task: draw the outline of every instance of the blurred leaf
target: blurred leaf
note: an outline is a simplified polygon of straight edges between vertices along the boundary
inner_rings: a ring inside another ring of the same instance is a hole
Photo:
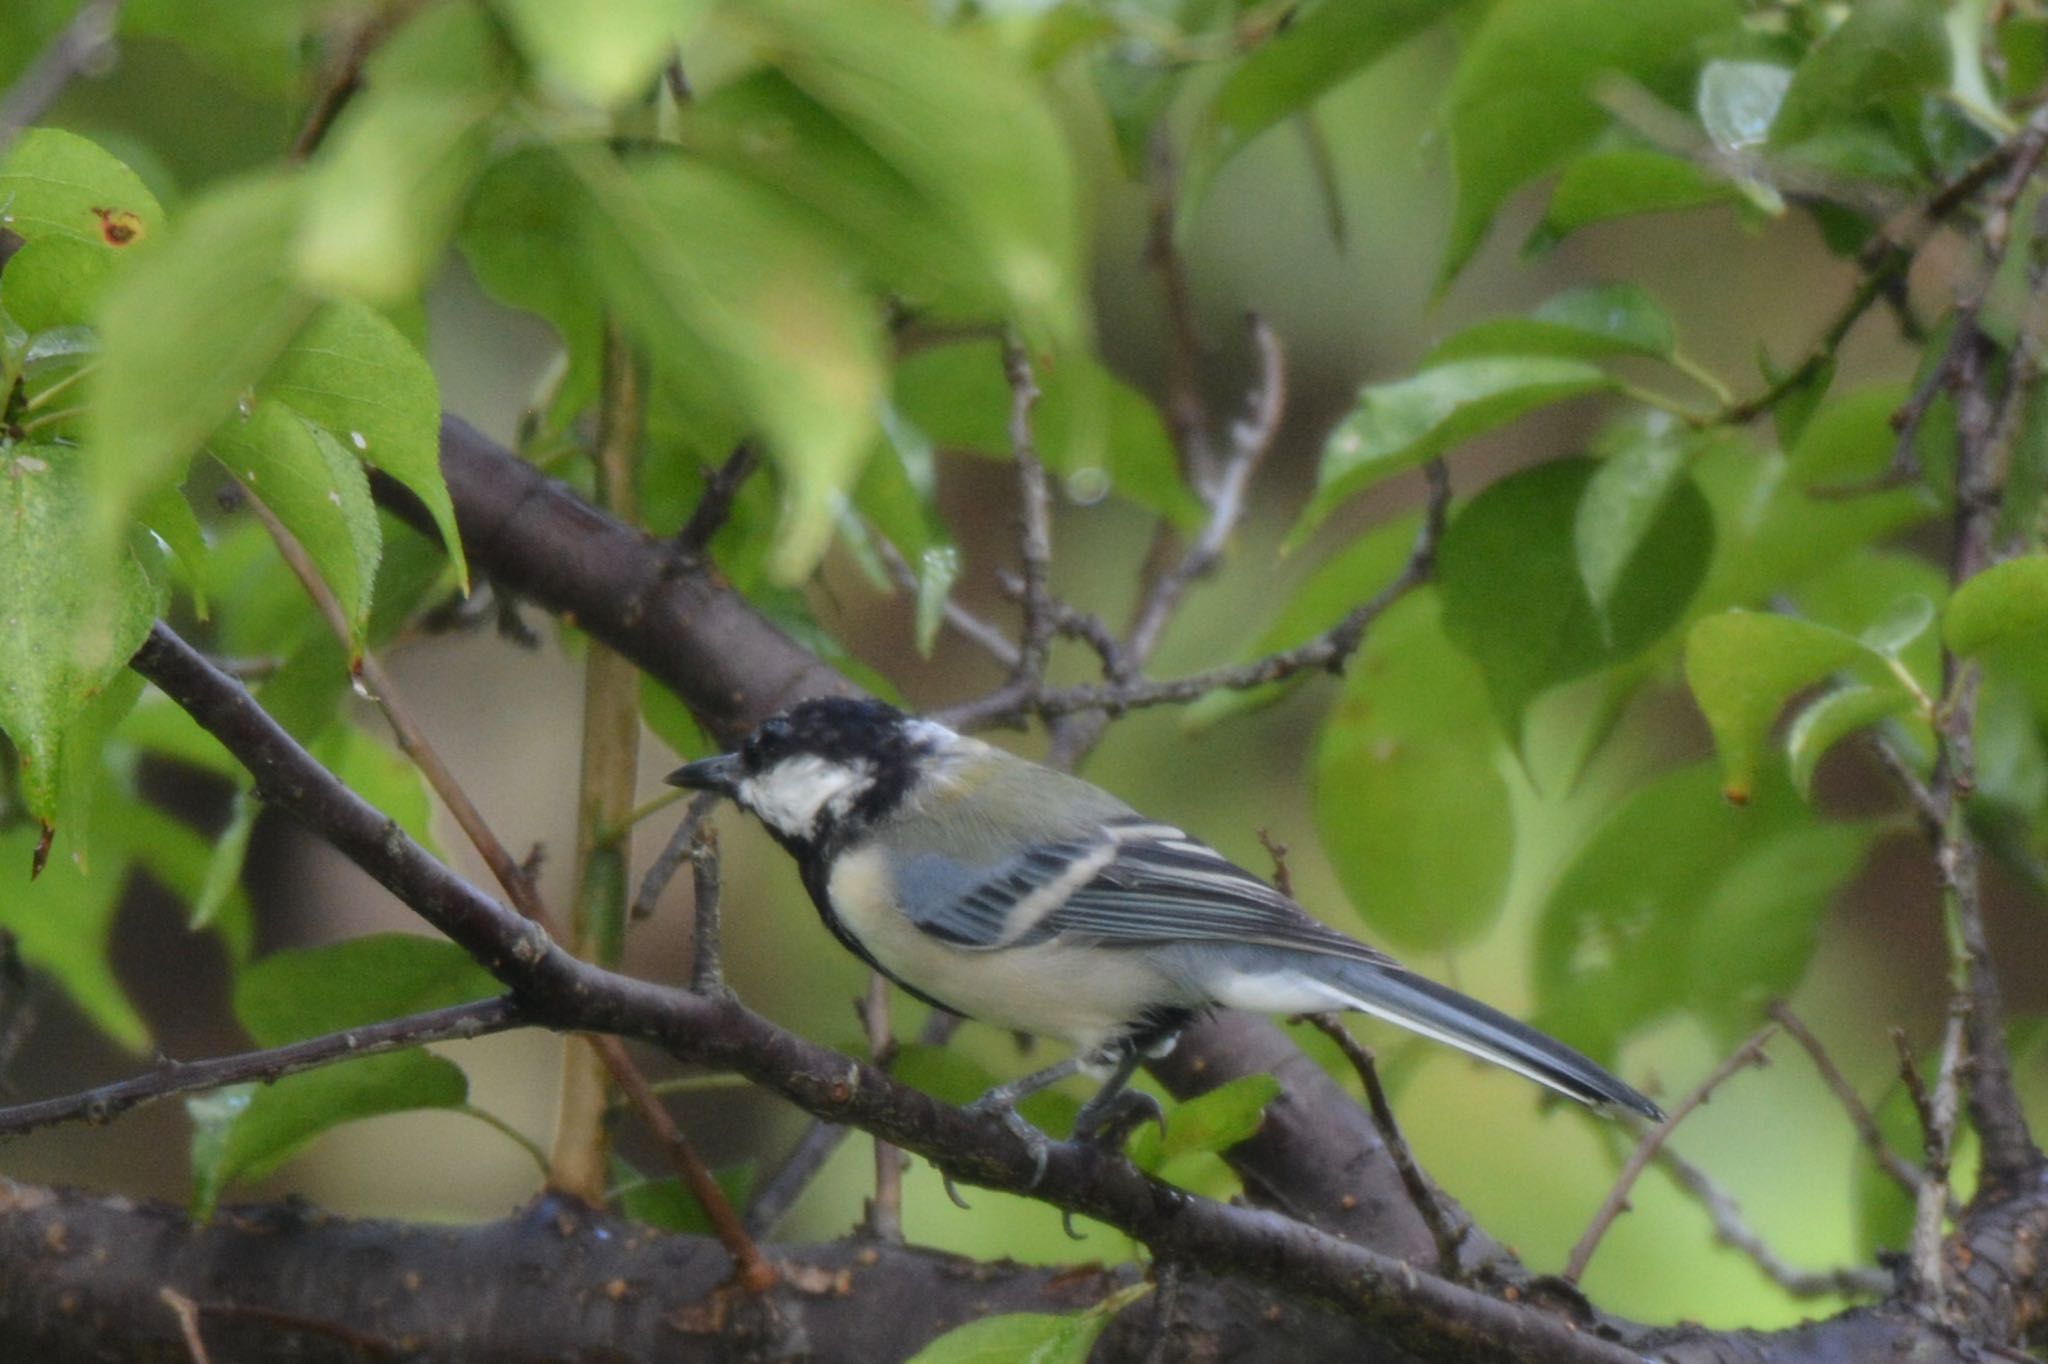
[[[875,312],[852,286],[826,243],[800,226],[774,199],[723,171],[672,158],[650,160],[625,171],[601,154],[584,154],[574,161],[598,208],[586,224],[585,251],[613,307],[648,347],[657,369],[685,368],[722,377],[766,434],[785,489],[784,514],[771,562],[772,577],[786,586],[806,578],[829,542],[837,507],[873,443],[883,376]]]
[[[1727,0],[1662,0],[1654,5],[1628,0],[1506,0],[1489,10],[1467,46],[1450,88],[1448,122],[1459,192],[1439,285],[1452,281],[1480,244],[1497,212],[1517,188],[1554,169],[1610,121],[1596,99],[1598,81],[1611,75],[1626,75],[1674,105],[1688,97],[1700,39],[1734,26],[1741,11]]]
[[[1759,760],[1778,715],[1795,694],[1837,672],[1859,666],[1874,685],[1896,687],[1877,652],[1856,637],[1824,625],[1776,614],[1734,610],[1700,619],[1688,635],[1685,652],[1685,676],[1713,733],[1726,775],[1725,796],[1738,803],[1748,800],[1755,782]]]
[[[1943,620],[1943,636],[1952,652],[1973,656],[2004,640],[2020,635],[2040,635],[2048,631],[2048,556],[2036,554],[2016,558],[1991,566],[1968,579],[1954,593]]]
[[[187,924],[188,930],[197,931],[210,926],[221,909],[239,886],[251,835],[260,811],[251,791],[238,788],[231,807],[229,821],[216,838],[204,881],[191,905]]]
[[[954,1049],[907,1042],[900,1047],[892,1067],[893,1076],[903,1083],[950,1104],[964,1105],[972,1102],[996,1084],[995,1076],[973,1059]]]
[[[1717,60],[1706,63],[1700,74],[1696,111],[1709,138],[1722,153],[1736,153],[1765,143],[1792,79],[1792,68],[1768,62]]]
[[[1902,1251],[1910,1242],[1914,1221],[1914,1200],[1880,1166],[1859,1138],[1852,1154],[1854,1233],[1858,1256],[1874,1260],[1883,1251]],[[1892,1077],[1881,1100],[1873,1106],[1873,1116],[1887,1145],[1911,1165],[1924,1158],[1924,1138],[1912,1098],[1902,1082]],[[1925,1074],[1933,1058],[1923,1053],[1919,1058]]]
[[[1605,634],[1612,629],[1606,615],[1626,571],[1679,487],[1688,486],[1685,476],[1686,447],[1661,431],[1639,430],[1631,432],[1622,448],[1605,460],[1590,478],[1579,501],[1574,522],[1574,540],[1581,579]]]
[[[687,708],[674,694],[648,674],[642,674],[640,696],[642,718],[656,736],[680,757],[693,760],[720,752],[720,747],[704,734]]]
[[[1710,204],[1747,202],[1740,189],[1691,160],[1654,150],[1627,149],[1590,153],[1568,162],[1553,189],[1544,219],[1532,233],[1527,246],[1532,252],[1549,249],[1580,228],[1614,219],[1693,208]]]
[[[1367,926],[1398,948],[1442,951],[1473,940],[1489,927],[1502,907],[1515,837],[1509,793],[1500,770],[1502,755],[1480,672],[1447,638],[1435,589],[1422,589],[1403,598],[1377,622],[1346,674],[1344,695],[1325,720],[1315,756],[1313,795],[1317,834],[1346,894]]]
[[[193,1216],[198,1219],[210,1218],[222,1192],[231,1182],[267,1176],[326,1130],[355,1120],[424,1108],[453,1108],[467,1102],[467,1080],[460,1067],[443,1058],[415,1049],[362,1057],[283,1077],[265,1087],[237,1087],[186,1103],[195,1128],[192,1150],[194,1165]]]
[[[1721,1044],[1730,1046],[1758,1025],[1772,999],[1788,996],[1802,979],[1813,956],[1821,920],[1832,899],[1856,872],[1875,837],[1875,826],[1868,824],[1824,824],[1794,829],[1757,843],[1723,870],[1702,903],[1683,959],[1691,973],[1690,1001],[1695,1012],[1716,1025]]]
[[[1094,86],[1110,125],[1124,175],[1130,180],[1142,180],[1156,129],[1182,87],[1187,67],[1146,44],[1129,43],[1105,48],[1090,66]]]
[[[239,763],[214,736],[202,728],[183,708],[153,689],[125,716],[114,732],[114,737],[155,754],[168,757],[217,776],[233,777],[242,771]]]
[[[223,465],[276,515],[303,547],[340,604],[349,623],[354,649],[362,648],[382,542],[376,509],[362,465],[328,434],[276,399],[264,398],[249,407],[247,417],[230,419],[211,439],[210,448]]]
[[[120,15],[123,35],[164,38],[196,60],[201,69],[225,74],[251,93],[274,101],[303,97],[307,46],[324,12],[342,8],[335,0],[127,0]]]
[[[458,946],[442,939],[384,932],[317,947],[276,952],[244,968],[233,988],[235,1015],[260,1046],[272,1047],[401,1016],[489,997],[503,988]]]
[[[1224,1152],[1258,1133],[1267,1107],[1282,1093],[1283,1085],[1270,1074],[1243,1075],[1199,1096],[1171,1107],[1163,1137],[1159,1125],[1146,1124],[1133,1133],[1126,1154],[1139,1168],[1156,1174],[1167,1162],[1188,1154]]]
[[[1675,330],[1668,316],[1643,289],[1630,283],[1574,287],[1547,300],[1526,317],[1497,318],[1466,329],[1434,348],[1423,366],[1429,370],[1450,361],[1485,357],[1548,356],[1590,360],[1618,355],[1636,355],[1659,359],[1670,359],[1676,344]]]
[[[92,537],[91,491],[77,450],[49,445],[19,444],[0,452],[0,621],[5,623],[7,644],[0,651],[0,727],[13,742],[21,762],[21,796],[29,811],[48,827],[58,815],[62,777],[60,754],[68,733],[93,698],[116,677],[145,638],[160,607],[159,595],[127,551],[102,552]]]
[[[600,21],[576,7],[545,0],[496,0],[495,7],[545,83],[601,108],[612,108],[645,95],[675,52],[677,42],[691,30],[710,7],[709,0],[627,0],[607,6]]]
[[[144,802],[124,799],[118,809],[121,842],[129,843],[135,866],[189,906],[199,902],[217,855],[211,841],[185,823]],[[242,884],[230,883],[207,927],[218,936],[231,964],[238,968],[247,961],[253,948],[254,918],[252,903]]]
[[[1847,682],[1832,688],[1803,707],[1786,730],[1785,745],[1794,784],[1802,798],[1811,801],[1813,780],[1820,761],[1833,746],[1851,734],[1911,707],[1912,698],[1893,682],[1877,683]]]
[[[1625,660],[1642,651],[1678,621],[1702,580],[1713,547],[1714,525],[1705,501],[1690,483],[1681,479],[1651,516],[1615,582],[1604,614],[1595,607],[1581,567],[1578,527],[1580,509],[1601,465],[1581,458],[1548,462],[1487,487],[1451,522],[1438,552],[1438,579],[1444,598],[1444,632],[1479,664],[1502,725],[1519,745],[1523,714],[1532,700],[1551,687]]]
[[[151,1033],[114,974],[109,952],[114,919],[127,878],[124,860],[102,853],[92,874],[86,874],[67,857],[52,857],[42,876],[30,880],[32,860],[41,835],[34,825],[17,825],[0,833],[0,928],[12,934],[22,959],[36,970],[47,972],[94,1025],[126,1050],[138,1054],[148,1047]],[[118,822],[122,810],[107,807],[98,823]]]
[[[182,491],[172,487],[146,499],[137,509],[138,519],[170,551],[180,584],[192,594],[194,611],[200,620],[208,620],[210,613],[204,578],[204,564],[210,549],[205,532]]]
[[[164,214],[155,196],[131,169],[84,137],[55,128],[31,128],[23,132],[0,161],[0,224],[31,243],[55,236],[70,239],[112,257],[142,243],[161,228]]]
[[[109,289],[100,312],[103,360],[92,381],[93,407],[87,427],[97,525],[108,534],[124,524],[137,501],[179,480],[185,463],[263,375],[314,310],[313,301],[291,282],[285,264],[298,228],[304,185],[280,174],[236,181],[197,199]]]
[[[438,386],[427,362],[386,319],[366,304],[345,301],[322,308],[288,345],[261,381],[260,392],[285,404],[329,432],[354,455],[384,471],[414,493],[431,513],[461,582],[467,584],[467,566],[439,459],[440,403]]]
[[[950,545],[928,547],[921,555],[917,564],[918,586],[915,620],[915,640],[920,655],[930,658],[938,631],[944,620],[944,611],[952,586],[959,576],[961,566],[958,548]]]
[[[1241,59],[1205,108],[1188,155],[1188,171],[1179,207],[1183,223],[1201,203],[1217,171],[1260,134],[1285,119],[1305,113],[1325,94],[1460,6],[1460,0],[1396,0],[1363,4],[1348,0],[1328,0],[1293,18]]]
[[[1810,49],[1798,65],[1771,129],[1771,143],[1784,148],[1807,138],[1832,121],[1895,98],[1943,88],[1949,75],[1949,47],[1940,4],[1934,0],[1863,0],[1848,8],[1841,22]]]
[[[1152,1289],[1150,1282],[1140,1282],[1118,1291],[1084,1312],[1068,1316],[1028,1313],[1005,1314],[972,1321],[937,1338],[909,1360],[907,1364],[1087,1364],[1100,1333],[1116,1313]]]
[[[1412,555],[1421,517],[1413,513],[1375,527],[1330,555],[1288,598],[1248,647],[1237,652],[1238,661],[1249,661],[1298,646],[1335,625],[1393,581]],[[1183,726],[1194,731],[1241,712],[1265,706],[1313,674],[1297,673],[1285,680],[1253,689],[1212,691],[1183,711]]]
[[[359,796],[385,814],[417,842],[431,851],[438,849],[431,830],[432,801],[425,777],[408,758],[349,723],[332,728],[310,747],[313,755]]]
[[[1000,280],[1020,324],[1037,345],[1058,342],[1062,351],[1073,348],[1083,329],[1074,176],[1061,129],[1031,81],[975,33],[943,30],[914,10],[888,0],[752,0],[738,10],[768,33],[775,63],[792,81],[838,117],[957,226]]]
[[[1336,427],[1326,442],[1318,471],[1318,489],[1290,541],[1298,541],[1343,500],[1394,473],[1424,463],[1464,441],[1505,424],[1535,408],[1585,394],[1613,389],[1616,383],[1599,367],[1578,359],[1532,356],[1460,360],[1427,369],[1411,378],[1363,389],[1357,408]]]
[[[619,1209],[629,1218],[673,1233],[706,1236],[716,1232],[701,1205],[676,1176],[641,1181],[623,1190],[617,1198]],[[755,1177],[755,1165],[748,1162],[714,1171],[713,1178],[734,1207],[744,1207],[751,1194]]]

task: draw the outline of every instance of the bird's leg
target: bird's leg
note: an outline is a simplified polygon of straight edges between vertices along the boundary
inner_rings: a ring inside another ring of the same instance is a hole
[[[1148,1121],[1158,1123],[1163,1133],[1165,1125],[1164,1113],[1157,1100],[1145,1092],[1126,1088],[1142,1059],[1136,1047],[1126,1047],[1118,1058],[1114,1070],[1095,1096],[1084,1105],[1077,1117],[1073,1132],[1074,1140],[1112,1151],[1120,1150],[1137,1127]]]
[[[968,1112],[999,1118],[1008,1130],[1022,1142],[1034,1159],[1034,1171],[1024,1190],[1033,1189],[1044,1176],[1050,1148],[1049,1139],[1017,1112],[1017,1103],[1073,1075],[1082,1067],[1082,1057],[1071,1056],[1055,1064],[992,1088],[967,1107]],[[949,1175],[941,1171],[947,1193],[955,1204],[963,1208],[967,1206],[955,1188]]]

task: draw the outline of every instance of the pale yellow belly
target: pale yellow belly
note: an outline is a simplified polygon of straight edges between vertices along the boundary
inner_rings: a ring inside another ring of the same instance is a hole
[[[920,931],[898,910],[888,892],[879,851],[843,855],[833,869],[829,890],[843,924],[887,971],[967,1016],[1008,1028],[1064,1040],[1085,1051],[1118,1034],[1132,1021],[1135,1005],[1178,1002],[1180,991],[1135,952],[1066,946],[1056,940],[1032,946],[979,951],[952,947]]]

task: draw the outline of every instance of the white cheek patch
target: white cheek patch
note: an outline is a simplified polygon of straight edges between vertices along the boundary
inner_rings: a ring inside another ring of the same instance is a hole
[[[874,784],[872,764],[863,761],[850,764],[837,763],[811,754],[787,760],[764,772],[738,783],[737,800],[773,829],[789,838],[808,839],[816,836],[821,813],[830,812],[835,818],[845,816],[854,801]]]

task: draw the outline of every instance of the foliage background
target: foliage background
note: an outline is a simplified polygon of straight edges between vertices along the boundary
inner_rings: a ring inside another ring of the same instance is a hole
[[[1286,341],[1290,418],[1230,567],[1198,596],[1160,655],[1165,677],[1245,651],[1327,554],[1415,506],[1421,483],[1409,473],[1352,502],[1303,549],[1280,549],[1313,487],[1323,437],[1366,384],[1408,376],[1438,342],[1485,318],[1526,311],[1568,286],[1627,279],[1658,300],[1696,364],[1751,393],[1759,345],[1782,364],[1802,353],[1857,280],[1810,213],[1727,203],[1591,227],[1533,258],[1518,249],[1545,209],[1541,192],[1513,197],[1468,264],[1446,280],[1446,244],[1462,234],[1445,94],[1487,7],[1466,6],[1336,86],[1314,107],[1319,146],[1287,124],[1264,134],[1188,203],[1181,242],[1216,394],[1238,393],[1252,373],[1238,319],[1256,309]],[[1650,774],[1709,757],[1713,746],[1664,649],[1644,690],[1583,776],[1569,762],[1598,709],[1592,685],[1545,698],[1528,721],[1529,781],[1503,748],[1487,758],[1513,795],[1509,875],[1451,906],[1409,897],[1362,922],[1345,890],[1376,875],[1330,852],[1374,819],[1406,837],[1404,809],[1354,810],[1317,777],[1317,747],[1341,686],[1319,678],[1265,710],[1188,733],[1176,711],[1148,711],[1115,724],[1088,775],[1258,867],[1262,827],[1285,843],[1301,898],[1332,923],[1393,944],[1416,966],[1581,1040],[1603,1041],[1596,1021],[1545,1012],[1532,967],[1547,906],[1592,834]],[[44,122],[86,135],[135,168],[175,221],[236,174],[275,165],[303,119],[321,45],[361,17],[347,6],[234,4],[209,13],[168,0],[130,6],[116,69],[73,84]],[[1732,921],[1715,949],[1738,981],[1771,943],[1790,940],[1790,996],[1868,1095],[1892,1089],[1891,1024],[1931,1046],[1945,1005],[1937,889],[1915,829],[1893,814],[1867,756],[1847,748],[1821,767],[1820,808],[1863,831],[1768,923]],[[573,631],[546,629],[538,651],[519,651],[486,631],[409,639],[386,650],[401,686],[508,845],[550,848],[541,886],[555,904],[570,896],[582,645]],[[1229,30],[1230,6],[985,6],[994,43],[1014,57],[1071,19],[1088,39],[1033,77],[1074,158],[1087,307],[1099,356],[1143,391],[1167,386],[1172,325],[1144,256],[1154,191],[1124,161],[1093,68],[1128,46]],[[1405,1125],[1426,1167],[1536,1266],[1558,1265],[1608,1185],[1619,1153],[1613,1134],[1510,1077],[1380,1034]],[[1677,1143],[1735,1191],[1759,1229],[1794,1262],[1824,1265],[1864,1256],[1874,1226],[1854,1137],[1796,1054],[1783,1047],[1779,1065],[1729,1084]],[[112,971],[149,1033],[118,1046],[72,993],[39,982],[35,1021],[7,1076],[24,1093],[55,1092],[130,1071],[152,1045],[180,1057],[237,1045],[224,940],[185,932],[187,905],[145,876],[125,885],[110,933]],[[335,1209],[434,1219],[494,1216],[532,1191],[533,1166],[497,1134],[443,1113],[380,1117],[326,1134],[251,1193],[301,1192]],[[730,974],[745,999],[798,1032],[854,1047],[864,972],[822,933],[779,853],[734,820],[728,836]],[[435,253],[421,284],[376,299],[430,357],[445,406],[509,442],[557,360],[551,330],[492,299],[460,255]],[[1712,1241],[1704,1215],[1653,1175],[1587,1277],[1595,1300],[1636,1317],[1766,1326],[1809,1314]],[[842,542],[798,595],[761,580],[762,599],[808,615],[920,708],[961,700],[1001,680],[983,657],[946,635],[927,662],[912,647],[911,603],[879,590]],[[360,876],[276,818],[256,818],[245,880],[256,953],[412,924]],[[6,1148],[11,1175],[187,1196],[186,1118],[166,1105],[95,1133],[43,1132]],[[1100,1227],[1072,1246],[1051,1208],[987,1193],[961,1214],[920,1166],[907,1193],[909,1238],[984,1255],[1125,1259],[1129,1245]],[[1056,584],[1080,606],[1121,618],[1152,516],[1129,501],[1062,499]],[[962,599],[999,616],[994,568],[1012,560],[1012,481],[1002,464],[940,452],[937,509],[964,553]],[[1715,1011],[1687,1008],[1622,1030],[1624,1072],[1682,1092],[1760,1018],[1763,989]],[[1597,397],[1555,406],[1460,446],[1452,466],[1461,498],[1512,471],[1588,447],[1628,404]],[[289,579],[253,545],[246,514],[210,504],[219,476],[200,471],[191,487],[219,552],[213,578],[224,632],[240,609],[261,621],[222,651],[266,653]],[[554,1109],[554,1040],[521,1034],[462,1047],[475,1103],[543,1141]],[[1865,625],[1893,596],[1923,590],[1939,535],[1924,527],[1852,556],[1801,608]],[[718,1164],[778,1151],[800,1124],[765,1095],[721,1090],[684,1098],[677,1112]],[[1992,882],[1993,929],[2015,1015],[2038,1012],[2048,991],[2037,898],[2005,875]],[[1834,396],[1886,382],[1894,406],[1918,354],[1875,314],[1842,347]],[[840,1235],[869,1189],[865,1142],[846,1145],[789,1229],[796,1237]],[[137,790],[209,830],[232,819],[227,784],[153,761],[133,771]],[[632,968],[669,979],[685,961],[685,897],[676,892],[630,944]],[[1179,147],[1199,146],[1204,115],[1233,63],[1194,63],[1165,122]],[[1652,884],[1675,839],[1725,814],[1715,802],[1614,853],[1615,875]],[[29,25],[0,42],[0,85],[17,74],[72,7],[31,0]],[[1671,952],[1634,960],[1630,991],[1685,997],[1698,958]],[[1957,263],[1940,243],[1917,264],[1909,293],[1926,317],[1950,302]],[[695,475],[649,475],[649,523],[672,530]],[[381,747],[362,767],[385,802],[425,801]],[[992,1070],[1019,1066],[1009,1038],[971,1027],[958,1045]],[[655,446],[678,470],[717,455],[721,426]],[[2021,1083],[2037,1123],[2048,1120],[2048,1056],[2023,1053]],[[991,358],[976,388],[953,399],[998,424],[1004,396]],[[1753,6],[1749,20],[1825,24],[1839,6]],[[684,63],[701,91],[716,91],[729,52],[713,42],[704,66],[687,42]],[[608,125],[555,93],[547,135]],[[642,745],[645,796],[671,753],[651,732]],[[378,209],[359,196],[332,210],[343,236]],[[1666,372],[1623,362],[1630,379],[1697,398]],[[1428,790],[1458,817],[1484,792]],[[437,811],[438,844],[459,863],[467,851]],[[373,711],[353,702],[356,729],[383,744]],[[1417,694],[1452,696],[1457,681],[1425,674]],[[1503,829],[1473,820],[1474,860]],[[1073,326],[1046,307],[1047,335]]]

